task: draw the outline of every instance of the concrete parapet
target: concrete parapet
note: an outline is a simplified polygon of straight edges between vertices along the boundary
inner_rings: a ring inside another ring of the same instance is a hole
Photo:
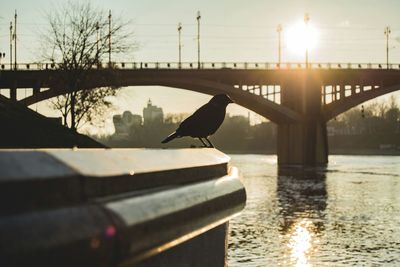
[[[246,195],[243,187],[238,178],[238,170],[229,164],[229,157],[214,149],[147,150],[143,149],[89,149],[85,150],[0,150],[0,266],[202,266],[211,262],[218,266],[225,266],[226,227],[229,219],[241,211],[245,205]]]

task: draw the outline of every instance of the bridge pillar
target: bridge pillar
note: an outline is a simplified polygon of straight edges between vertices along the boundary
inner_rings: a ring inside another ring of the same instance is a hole
[[[278,148],[277,152],[278,156],[278,165],[317,165],[326,164],[328,161],[328,151],[327,138],[326,123],[319,121],[308,121],[308,122],[293,124],[284,124],[278,125]]]
[[[40,85],[36,84],[38,85],[36,85],[33,87],[33,91],[32,94],[35,95],[39,93],[40,93]]]
[[[277,152],[279,165],[315,165],[326,164],[328,161],[328,148],[326,124],[321,112],[321,83],[310,75],[305,72],[299,74],[298,79],[294,79],[285,83],[281,91],[281,104],[297,112],[302,115],[302,120],[298,122],[282,124],[278,124],[278,147]]]
[[[18,100],[17,99],[17,91],[16,87],[12,87],[14,88],[10,88],[10,99],[14,101]]]

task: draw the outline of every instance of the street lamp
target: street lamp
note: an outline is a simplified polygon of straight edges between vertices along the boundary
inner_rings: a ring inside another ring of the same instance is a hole
[[[99,52],[99,28],[100,30],[99,22],[96,22],[95,29],[96,27],[96,51],[98,55]]]
[[[198,53],[198,69],[200,69],[200,20],[201,18],[200,11],[197,12],[197,18],[196,16],[197,21],[198,31],[197,37]]]
[[[12,20],[10,23],[10,29],[9,27],[10,31],[10,63],[9,61],[10,67],[10,71],[12,68],[13,64],[12,60],[13,50],[13,37],[14,39],[13,29]]]
[[[17,70],[17,12],[15,9],[14,22],[14,33],[13,38],[14,36],[14,70]]]
[[[309,39],[308,41],[309,36],[308,31],[309,31],[308,27],[308,23],[310,19],[309,15],[307,12],[304,17],[304,20],[306,28],[306,37],[305,35],[306,40],[304,41],[306,41],[305,64],[307,69],[309,67],[308,58],[308,53]]]
[[[277,28],[278,36],[278,65],[280,68],[281,62],[281,38],[282,26],[280,23]]]
[[[96,64],[98,69],[100,67],[100,63],[99,54],[100,56],[99,49],[100,36],[99,31],[100,29],[99,22],[96,22],[96,26],[95,24],[96,30]]]
[[[178,25],[178,29],[177,27],[178,31],[179,51],[179,61],[178,65],[180,69],[181,67],[181,46],[182,48],[181,41],[181,35],[182,25],[180,22]]]
[[[109,58],[109,68],[111,68],[111,48],[112,44],[111,39],[111,31],[112,17],[111,10],[109,10],[108,20],[109,28],[108,39],[109,45],[108,43],[109,49],[108,47],[109,52],[108,50]]]
[[[386,37],[386,61],[387,69],[389,69],[389,36],[391,32],[390,27],[388,26],[386,26],[384,30],[384,33]]]

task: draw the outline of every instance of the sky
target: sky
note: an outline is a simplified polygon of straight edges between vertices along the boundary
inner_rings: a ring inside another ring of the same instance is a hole
[[[113,58],[127,62],[176,62],[178,58],[178,39],[177,24],[182,22],[182,61],[193,62],[197,61],[197,31],[196,12],[201,11],[201,62],[276,62],[278,57],[278,43],[277,24],[283,24],[283,37],[282,62],[304,62],[304,54],[291,50],[285,34],[295,25],[302,22],[305,12],[310,15],[310,23],[316,32],[316,44],[309,54],[310,62],[355,62],[359,63],[386,62],[384,27],[391,26],[390,43],[390,62],[400,63],[400,19],[398,15],[400,8],[400,0],[282,0],[277,1],[259,0],[204,0],[200,1],[188,0],[96,0],[92,0],[92,5],[106,10],[110,9],[113,15],[131,21],[131,28],[139,48],[132,54]],[[0,12],[0,52],[5,52],[8,62],[9,42],[9,24],[14,15],[14,9],[18,14],[18,62],[33,62],[40,59],[40,40],[37,34],[47,26],[46,16],[58,3],[53,0],[16,0],[2,2]],[[165,113],[190,113],[209,100],[210,96],[180,89],[153,86],[123,88],[116,99],[116,106],[107,121],[110,129],[111,115],[127,110],[140,115],[149,98],[154,104],[163,108]],[[233,104],[227,111],[233,114],[247,115],[248,111]],[[46,103],[33,107],[46,115],[54,115],[48,108]],[[252,121],[257,123],[261,118],[251,112]]]

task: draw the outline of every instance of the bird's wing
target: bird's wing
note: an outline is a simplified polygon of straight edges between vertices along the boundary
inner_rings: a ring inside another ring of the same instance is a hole
[[[196,131],[196,132],[200,130],[204,127],[206,127],[207,121],[211,118],[212,118],[214,111],[215,113],[213,106],[208,103],[207,103],[194,112],[194,113],[182,122],[177,130],[177,133],[184,135],[189,135]]]

